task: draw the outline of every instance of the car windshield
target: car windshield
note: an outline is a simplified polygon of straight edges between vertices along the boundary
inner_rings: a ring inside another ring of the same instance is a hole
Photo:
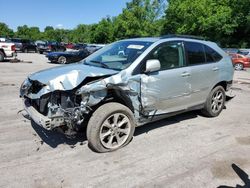
[[[86,58],[83,62],[88,65],[101,67],[109,69],[120,70],[121,70],[125,69],[139,57],[152,43],[153,42],[133,41],[119,41],[106,46],[100,50]]]

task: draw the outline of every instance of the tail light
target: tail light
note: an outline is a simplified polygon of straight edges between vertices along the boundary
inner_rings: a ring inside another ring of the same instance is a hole
[[[15,45],[12,45],[11,47],[11,51],[15,51],[16,50]]]
[[[51,49],[52,48],[51,45],[48,45],[48,48]]]

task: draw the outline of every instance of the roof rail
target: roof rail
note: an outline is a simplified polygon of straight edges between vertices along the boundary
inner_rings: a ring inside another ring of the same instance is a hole
[[[165,35],[160,37],[161,39],[172,38],[183,38],[192,39],[205,40],[205,38],[200,36],[189,35],[185,35],[173,34],[167,34],[169,35]]]

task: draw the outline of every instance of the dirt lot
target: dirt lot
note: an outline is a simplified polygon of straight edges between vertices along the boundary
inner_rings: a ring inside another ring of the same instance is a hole
[[[0,63],[0,169],[0,187],[103,187],[188,187],[192,188],[217,187],[221,185],[236,186],[236,184],[245,185],[235,171],[241,172],[234,167],[235,172],[231,166],[233,163],[243,170],[240,176],[244,175],[243,171],[250,175],[250,117],[249,113],[250,107],[250,71],[243,71],[235,72],[234,83],[235,98],[226,104],[226,108],[219,117],[210,119],[200,116],[198,112],[192,112],[180,115],[158,122],[137,128],[132,142],[124,148],[112,153],[101,154],[95,153],[88,148],[85,133],[80,134],[76,139],[69,140],[59,133],[46,131],[22,117],[18,112],[22,107],[22,102],[19,97],[19,86],[27,75],[38,70],[59,65],[49,64],[43,54],[18,54],[18,58],[34,62],[32,64],[24,63],[13,64],[7,63]],[[250,181],[248,177],[248,186],[250,186]]]

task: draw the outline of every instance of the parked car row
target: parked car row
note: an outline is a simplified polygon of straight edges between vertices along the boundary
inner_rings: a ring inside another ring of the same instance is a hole
[[[80,61],[101,48],[106,45],[94,44],[81,44],[83,43],[76,44],[70,43],[70,44],[55,42],[48,41],[38,40],[34,42],[32,40],[15,38],[9,39],[4,37],[0,37],[0,61],[2,61],[7,57],[13,57],[16,52],[26,52],[24,53],[33,52],[39,53],[41,54],[46,53],[46,56],[50,62],[65,64],[68,63],[72,63]]]
[[[222,49],[231,57],[234,67],[235,70],[243,70],[245,68],[250,68],[250,49],[241,49],[227,48]]]
[[[80,44],[76,44],[70,43],[70,44],[55,42],[57,41],[46,41],[40,40],[34,41],[27,39],[15,38],[11,38],[9,39],[4,37],[0,37],[0,42],[10,42],[15,44],[15,48],[17,52],[26,52],[24,53],[32,52],[36,52],[41,54],[51,52],[63,52],[67,50],[68,49],[75,50],[79,50],[87,48],[86,47],[91,48],[87,51],[91,51],[91,53],[92,53],[100,48],[100,45],[90,45],[79,43]]]
[[[78,45],[78,50],[71,49],[74,51],[56,52],[52,52],[47,54],[46,56],[50,62],[63,64],[72,63],[80,61],[88,56],[93,53],[102,48],[102,46],[100,45],[94,45],[92,44],[88,45],[84,44],[86,45]],[[76,44],[75,47],[76,49]]]

